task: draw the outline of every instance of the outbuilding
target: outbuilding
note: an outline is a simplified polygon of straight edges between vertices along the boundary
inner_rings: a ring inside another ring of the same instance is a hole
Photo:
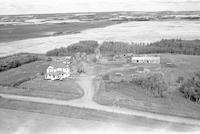
[[[160,57],[158,56],[132,56],[131,59],[132,64],[133,63],[142,64],[146,63],[147,64],[160,64]]]

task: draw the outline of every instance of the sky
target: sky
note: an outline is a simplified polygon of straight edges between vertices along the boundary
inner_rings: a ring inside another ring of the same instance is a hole
[[[79,12],[95,12],[114,11],[164,11],[168,10],[175,11],[189,11],[200,10],[200,0],[0,0],[0,14],[29,14],[50,13],[58,13]]]

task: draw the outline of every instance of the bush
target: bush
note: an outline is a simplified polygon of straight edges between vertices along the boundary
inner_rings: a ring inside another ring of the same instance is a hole
[[[12,68],[15,68],[20,66],[24,64],[30,63],[36,61],[41,60],[40,56],[36,54],[24,53],[20,53],[18,54],[12,55],[4,57],[1,57],[0,60],[0,72],[8,70]]]
[[[47,60],[48,61],[52,61],[52,58],[48,57]]]
[[[93,59],[92,57],[92,62],[96,63],[97,62],[97,58],[95,56]]]
[[[186,80],[182,82],[182,83],[179,89],[180,92],[183,93],[184,97],[192,101],[196,102],[200,102],[200,72],[196,73],[192,76],[192,78]]]
[[[41,72],[40,75],[44,76],[46,74],[43,72]]]
[[[105,74],[107,75],[103,75],[102,78],[104,80],[109,80],[110,79],[109,74]]]
[[[14,82],[11,86],[13,87],[16,87],[23,83],[27,81],[29,81],[33,78],[26,78],[18,80],[15,84]]]
[[[180,84],[181,83],[184,81],[184,77],[180,76],[178,77],[176,82]]]
[[[84,66],[82,62],[81,62],[77,64],[77,71],[79,74],[84,73],[85,73]]]
[[[154,74],[150,74],[146,77],[140,77],[132,79],[132,81],[131,82],[136,85],[145,89],[146,89],[146,93],[148,94],[150,93],[156,97],[164,97],[164,95],[168,88],[168,86],[164,80],[163,75],[159,73],[152,73]]]

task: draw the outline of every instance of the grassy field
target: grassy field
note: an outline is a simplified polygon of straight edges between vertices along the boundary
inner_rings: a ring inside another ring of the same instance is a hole
[[[18,86],[17,88],[9,87],[0,88],[0,92],[3,93],[20,95],[38,97],[52,98],[55,99],[68,100],[72,99],[79,98],[84,95],[82,90],[77,83],[74,82],[74,80],[66,80],[61,82],[59,81],[48,81],[36,78],[36,79],[25,82]]]
[[[32,63],[26,64],[25,64],[17,68],[9,69],[11,70],[5,71],[0,73],[0,85],[3,86],[17,86],[24,82],[25,81],[29,80],[34,78],[42,73],[45,73],[47,67],[49,66],[50,62],[44,61],[37,61]]]
[[[66,100],[72,99],[79,98],[82,96],[83,96],[83,92],[79,85],[73,80],[69,79],[70,80],[60,81],[51,81],[43,80],[43,77],[38,78],[37,76],[37,78],[23,82],[19,86],[15,87],[0,87],[0,92],[3,93],[12,94],[29,96],[42,97],[57,99]]]
[[[178,76],[182,76],[186,79],[190,77],[195,72],[196,72],[200,71],[200,56],[184,55],[178,55],[166,54],[162,54],[161,57],[161,67],[162,65],[161,71],[164,73],[165,77],[166,80],[171,87],[178,86],[176,85],[176,81],[178,77]],[[167,65],[166,63],[171,63],[171,65]],[[172,90],[175,88],[171,88]]]
[[[43,78],[36,78],[36,79],[22,83],[19,87],[21,91],[19,94],[22,95],[27,95],[41,97],[53,98],[58,99],[67,100],[71,99],[80,98],[84,94],[82,89],[81,88],[76,82],[74,79],[67,79],[63,81],[51,81],[43,80]]]
[[[190,117],[196,118],[200,118],[200,105],[192,102],[184,98],[181,93],[177,90],[178,86],[175,81],[177,80],[178,76],[182,76],[186,78],[190,76],[194,71],[200,71],[200,56],[195,56],[175,55],[164,54],[160,56],[162,61],[160,71],[164,73],[164,77],[169,86],[168,92],[166,97],[162,98],[156,98],[146,95],[145,89],[140,88],[131,83],[121,82],[120,83],[105,81],[101,84],[99,89],[96,93],[94,99],[97,102],[104,105],[115,105],[132,109],[137,109],[154,112],[174,115]],[[136,70],[128,70],[116,71],[119,73],[123,73],[124,75],[129,74],[134,74]],[[152,68],[149,70],[156,70],[156,68]],[[117,72],[112,72],[115,73]]]
[[[130,124],[130,127],[137,127],[148,128],[152,130],[153,129],[159,128],[159,129],[163,130],[163,128],[168,131],[185,132],[189,131],[190,132],[194,131],[196,129],[200,130],[198,126],[193,126],[181,124],[179,124],[167,122],[155,120],[145,118],[134,116],[120,114],[101,111],[90,109],[80,108],[69,106],[50,105],[41,103],[37,103],[21,101],[11,100],[0,98],[0,108],[2,109],[9,109],[13,110],[30,112],[44,114],[53,115],[72,118],[77,119],[82,119],[90,121],[101,121],[112,124],[112,125],[107,127],[111,128],[114,122],[118,122],[127,123],[126,126]],[[8,120],[12,118],[10,114]],[[16,117],[15,117],[13,122],[15,121],[16,123]],[[78,122],[81,123],[81,120]],[[90,128],[91,130],[91,126],[90,124]],[[42,124],[40,127],[43,126]],[[84,126],[84,124],[81,125]]]
[[[43,97],[61,99],[67,100],[81,97],[83,95],[83,91],[75,81],[76,80],[68,80],[60,82],[61,81],[48,81],[44,80],[44,75],[40,75],[45,73],[46,72],[46,68],[49,66],[50,62],[44,61],[37,61],[32,63],[23,65],[17,68],[12,69],[0,73],[0,85],[3,87],[0,87],[0,91],[1,93],[5,93],[23,95],[32,96]]]
[[[68,34],[71,34],[80,32],[80,31],[92,28],[96,28],[103,27],[115,24],[118,22],[106,21],[100,21],[98,22],[87,22],[83,23],[77,22],[72,23],[56,24],[47,24],[21,25],[17,25],[9,26],[11,25],[4,26],[0,26],[0,42],[8,42],[17,40],[21,40],[31,38],[43,37],[52,36],[52,33],[54,33],[53,36]]]

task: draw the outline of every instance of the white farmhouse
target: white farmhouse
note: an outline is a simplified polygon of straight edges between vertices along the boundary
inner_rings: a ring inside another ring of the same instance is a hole
[[[50,80],[62,80],[70,76],[70,69],[69,65],[64,62],[58,61],[53,61],[50,66],[46,69],[46,72],[45,79]]]
[[[151,64],[160,64],[160,57],[156,56],[132,56],[131,58],[131,62],[134,63],[140,64],[144,63]]]

